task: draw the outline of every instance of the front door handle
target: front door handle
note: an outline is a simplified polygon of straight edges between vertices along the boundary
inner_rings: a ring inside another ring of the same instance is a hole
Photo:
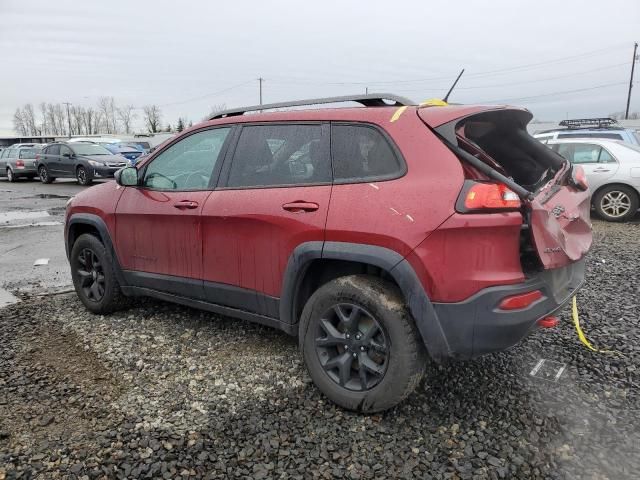
[[[296,202],[287,203],[281,206],[283,209],[294,213],[310,212],[318,210],[319,206],[318,204],[313,202],[295,201]]]
[[[595,172],[609,172],[610,170],[611,169],[603,168],[599,168],[592,170]]]
[[[187,209],[194,209],[198,207],[198,203],[194,201],[183,200],[178,202],[174,204],[174,207],[182,210]]]

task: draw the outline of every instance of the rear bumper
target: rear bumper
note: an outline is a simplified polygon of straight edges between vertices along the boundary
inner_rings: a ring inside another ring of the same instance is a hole
[[[36,176],[37,176],[37,169],[33,166],[27,166],[23,167],[11,167],[13,173],[15,177]]]
[[[463,302],[451,303],[434,303],[433,305],[438,322],[448,345],[449,357],[464,359],[472,358],[487,353],[505,350],[520,342],[535,327],[538,320],[551,315],[567,303],[585,281],[585,258],[568,266],[552,270],[547,270],[521,284],[486,288]],[[539,289],[544,296],[524,309],[507,311],[498,309],[499,303],[506,297],[528,292]]]

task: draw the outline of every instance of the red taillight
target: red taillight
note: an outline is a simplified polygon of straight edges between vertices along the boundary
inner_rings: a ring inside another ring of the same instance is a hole
[[[518,195],[503,184],[495,183],[483,183],[469,181],[463,192],[463,202],[459,202],[459,211],[465,212],[489,210],[517,210],[522,206]]]
[[[588,189],[588,184],[586,176],[583,168],[579,165],[574,165],[572,168],[572,173],[573,183],[579,188],[584,191]]]
[[[24,168],[24,161],[22,160],[16,160],[16,167],[20,168]]]
[[[36,154],[35,159],[35,160],[39,160],[40,158],[40,154]]]
[[[520,294],[504,298],[500,303],[498,308],[502,310],[513,310],[522,309],[526,308],[543,297],[542,291],[537,290],[523,294]]]

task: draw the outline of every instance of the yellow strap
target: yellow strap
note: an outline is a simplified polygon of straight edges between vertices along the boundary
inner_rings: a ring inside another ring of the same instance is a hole
[[[426,100],[418,105],[421,106],[448,106],[448,103],[440,99],[435,98],[431,98],[431,99]]]
[[[401,106],[403,107],[399,107],[394,113],[390,120],[391,123],[396,121],[404,112],[408,107],[409,106]]]
[[[579,320],[577,305],[577,300],[575,295],[572,300],[572,315],[576,331],[581,342],[590,350],[594,352],[603,353],[610,353],[624,355],[620,352],[612,350],[601,350],[596,348],[589,342],[581,328]]]

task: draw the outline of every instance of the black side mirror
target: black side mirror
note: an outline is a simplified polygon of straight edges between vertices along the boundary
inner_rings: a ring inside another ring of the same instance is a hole
[[[137,186],[139,182],[138,181],[138,170],[134,167],[125,167],[115,172],[114,177],[117,184],[123,186]]]
[[[63,153],[62,156],[68,158],[70,158],[72,155],[69,153]]]

